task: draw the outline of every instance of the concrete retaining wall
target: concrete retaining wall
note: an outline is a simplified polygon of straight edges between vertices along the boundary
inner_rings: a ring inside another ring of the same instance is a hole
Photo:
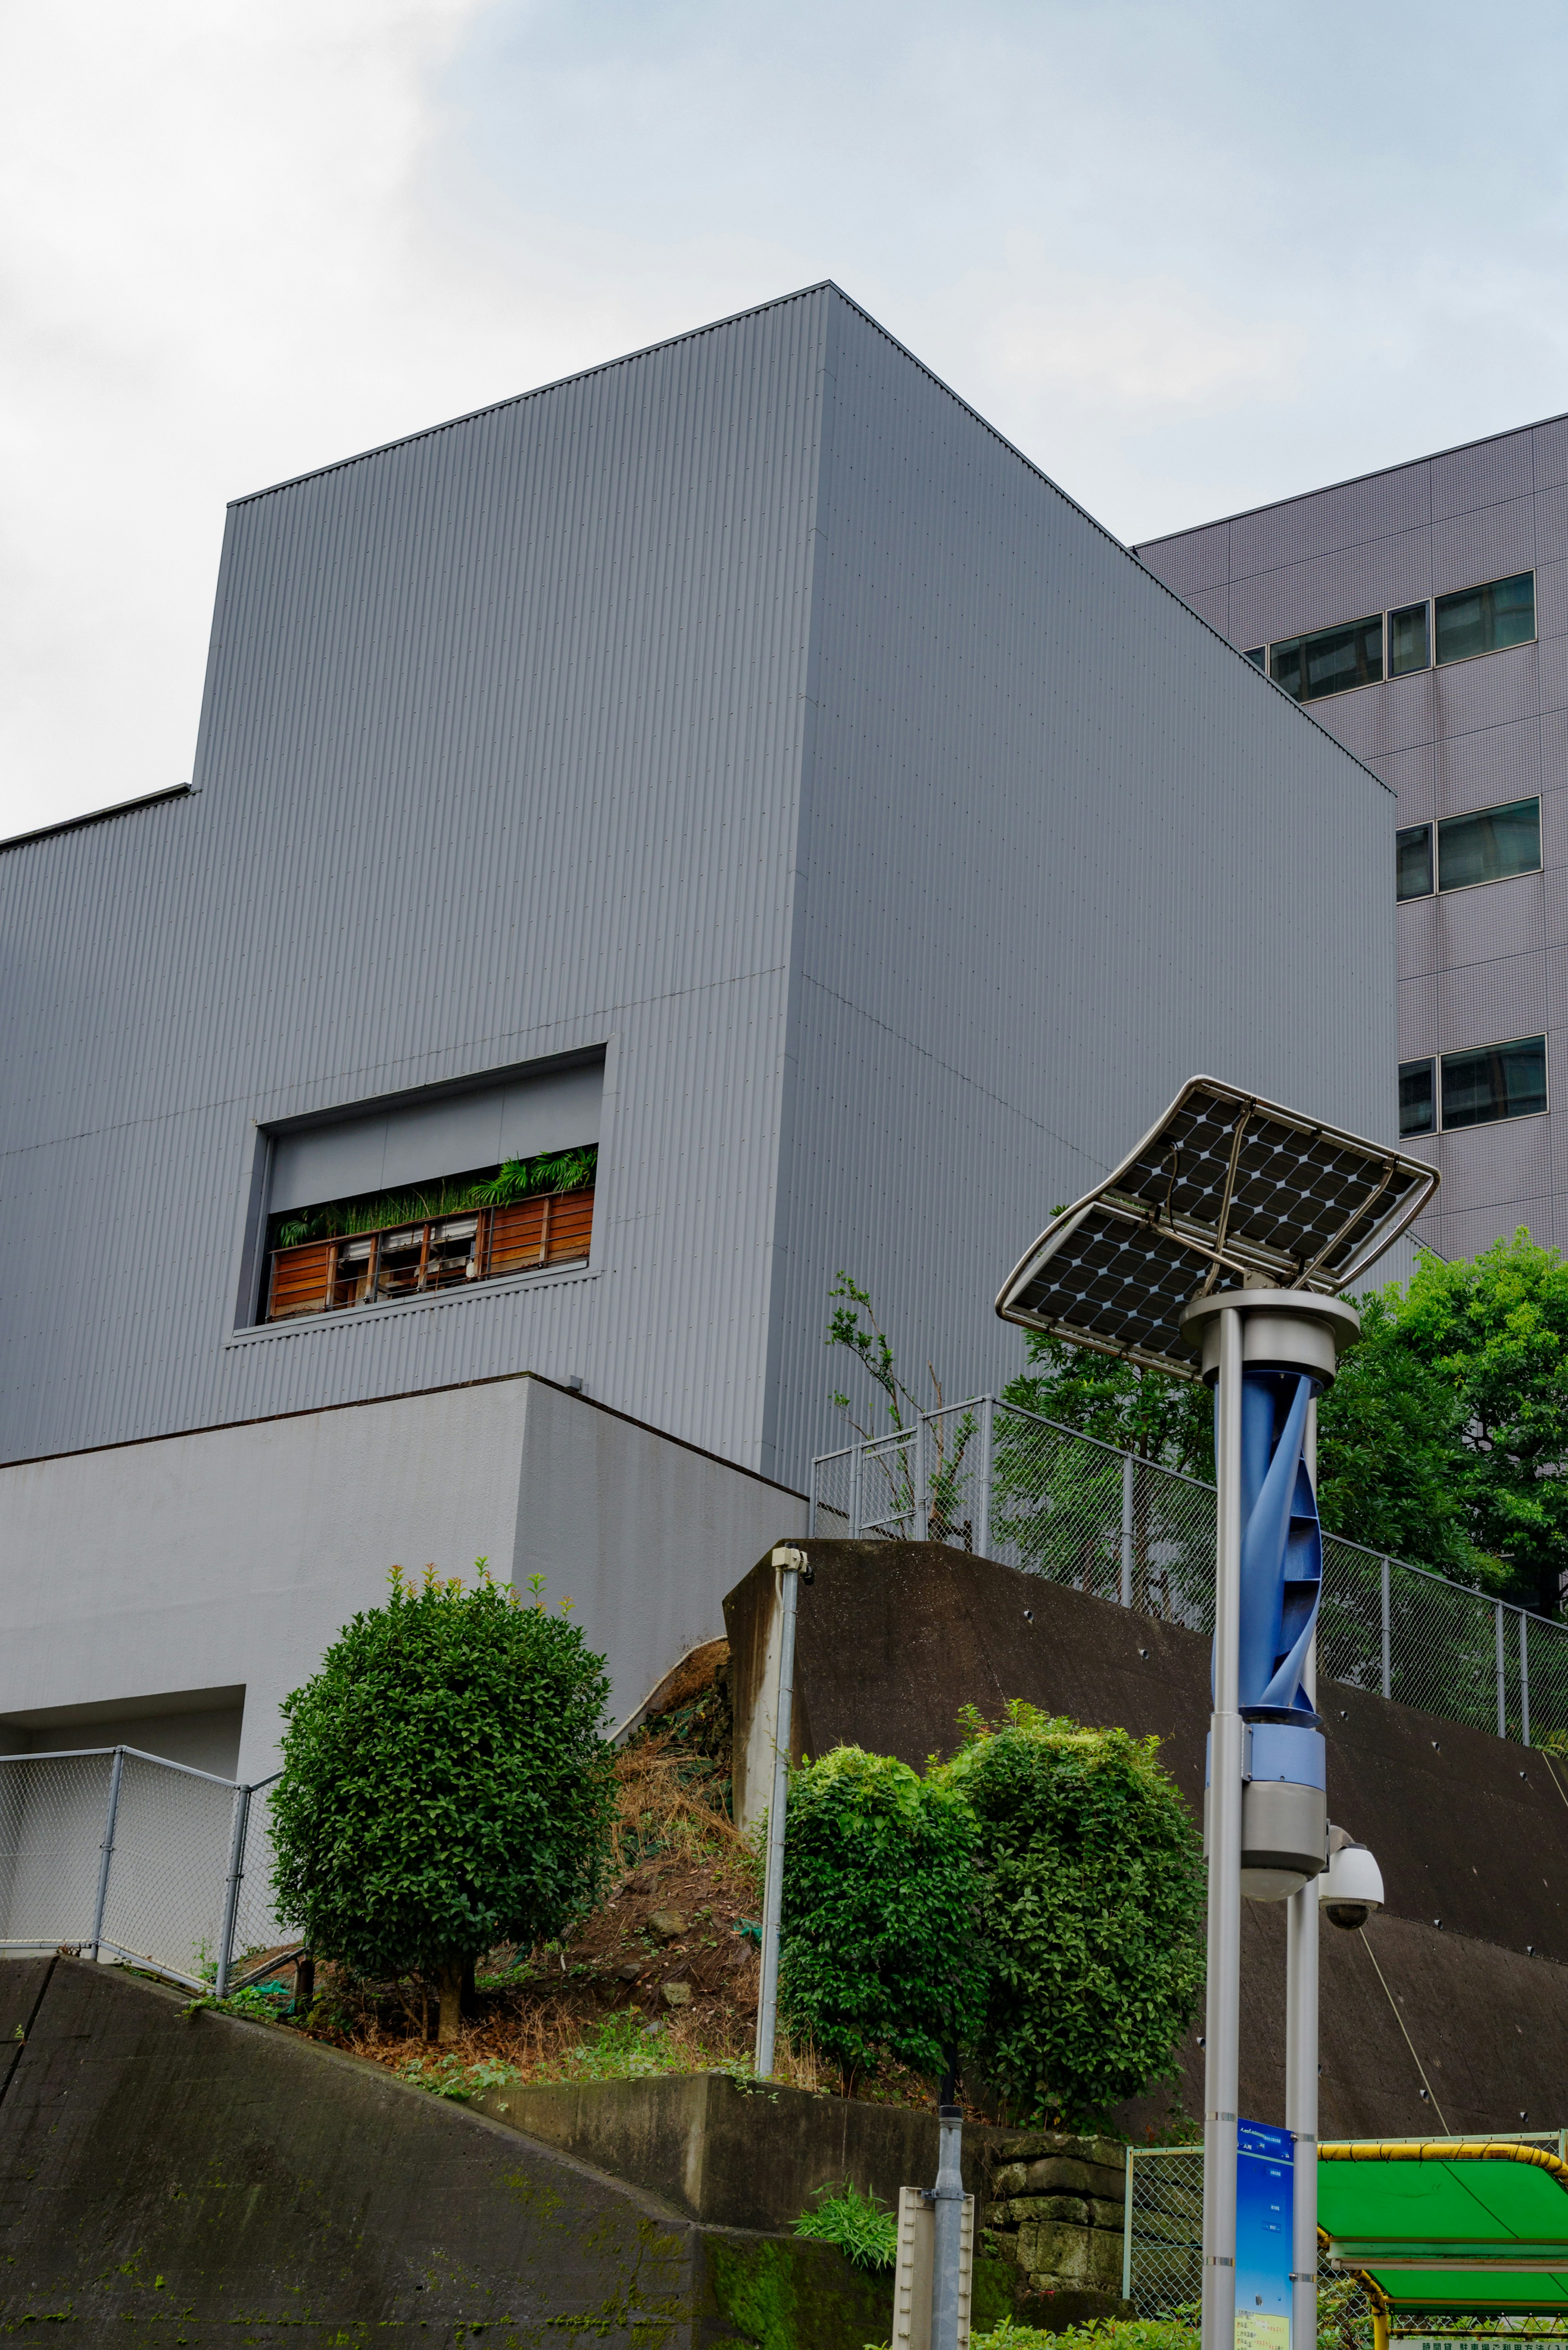
[[[1361,1935],[1322,1929],[1322,2132],[1326,2135],[1558,2126],[1568,2116],[1568,1793],[1543,1754],[1325,1680],[1318,1700],[1328,1726],[1330,1814],[1374,1847],[1383,1870],[1388,1907]],[[1084,1721],[1159,1734],[1165,1759],[1196,1812],[1200,1811],[1210,1663],[1208,1639],[996,1564],[931,1544],[809,1542],[811,1579],[800,1585],[793,1741],[795,1756],[850,1742],[920,1764],[932,1751],[951,1752],[960,1706],[971,1702],[992,1718],[1014,1696]],[[1260,2120],[1283,2119],[1283,1907],[1244,1903],[1241,2109]],[[776,1576],[763,1564],[727,1598],[738,1773],[758,1715],[772,1704],[764,1668]],[[1181,2053],[1181,2094],[1189,2114],[1201,2113],[1201,2061],[1194,2030]],[[1134,2130],[1165,2112],[1162,2095],[1123,2114]],[[1418,2051],[1433,2095],[1427,2097],[1401,2022]]]

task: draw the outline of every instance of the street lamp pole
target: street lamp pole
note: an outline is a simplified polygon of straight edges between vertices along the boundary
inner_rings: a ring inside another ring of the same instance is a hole
[[[1325,1742],[1315,1704],[1315,1625],[1322,1587],[1322,1539],[1315,1498],[1315,1399],[1334,1379],[1339,1354],[1359,1335],[1359,1319],[1342,1296],[1429,1205],[1439,1180],[1434,1167],[1210,1076],[1192,1076],[1158,1123],[1096,1188],[1056,1216],[1004,1284],[996,1304],[1002,1319],[1169,1377],[1200,1378],[1215,1391],[1217,1496],[1215,1627],[1205,1835],[1208,1877],[1201,2350],[1235,2350],[1241,1902],[1288,1902],[1287,2125],[1296,2144],[1289,2304],[1295,2350],[1315,2350],[1318,1884],[1328,1856]],[[1331,1918],[1349,1921],[1378,1898],[1371,1858],[1351,1846]],[[1270,2326],[1282,2314],[1282,2279],[1273,2277]],[[1263,2314],[1261,2293],[1244,2314]]]
[[[1242,1328],[1240,1310],[1228,1306],[1219,1316],[1219,1365],[1216,1409],[1217,1538],[1213,1711],[1211,1716],[1206,1831],[1208,1881],[1201,2323],[1202,2350],[1231,2350],[1234,2341],[1237,2126],[1239,2066],[1241,1808],[1244,1729],[1240,1711]]]

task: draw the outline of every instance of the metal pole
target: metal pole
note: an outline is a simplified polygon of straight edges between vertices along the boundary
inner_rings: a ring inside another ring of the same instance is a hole
[[[939,2110],[939,2169],[932,2197],[934,2211],[931,2331],[931,2350],[958,2350],[963,2198],[961,2153],[962,2116],[961,2107],[943,2106]]]
[[[792,1546],[775,1546],[771,1559],[780,1576],[780,1647],[774,1733],[774,1784],[768,1816],[763,1925],[762,1965],[754,2070],[763,2079],[771,2074],[774,2059],[780,1931],[791,1731],[798,1575],[806,1564],[802,1554]]]
[[[1528,1617],[1526,1612],[1521,1608],[1519,1621],[1521,1730],[1521,1742],[1528,1747],[1531,1741],[1529,1668],[1527,1630]]]
[[[1239,1711],[1242,1316],[1237,1306],[1220,1310],[1216,1423],[1217,1511],[1214,1696],[1210,1727],[1207,1848],[1208,1883],[1201,2350],[1234,2350],[1237,2120],[1239,2052],[1241,1813],[1243,1727]]]
[[[1501,1740],[1507,1737],[1503,1612],[1502,1602],[1495,1602],[1496,1694],[1497,1698],[1498,1735]]]
[[[1120,1605],[1130,1610],[1133,1603],[1134,1533],[1134,1486],[1135,1466],[1133,1454],[1129,1451],[1123,1455],[1120,1566]]]
[[[1292,2350],[1315,2350],[1317,2333],[1317,2173],[1319,1999],[1319,1886],[1313,1878],[1287,1901],[1286,2126],[1293,2138],[1293,2220]],[[1315,1399],[1308,1409],[1304,1451],[1307,1469],[1315,1491],[1317,1418]],[[1316,1652],[1314,1633],[1303,1672],[1303,1691],[1315,1707]]]
[[[857,1441],[853,1450],[850,1471],[850,1513],[849,1535],[851,1539],[859,1539],[862,1529],[862,1496],[864,1442]]]
[[[113,1752],[104,1836],[100,1847],[100,1862],[91,1939],[91,1958],[96,1962],[99,1958],[107,1898],[125,1750],[118,1745]]]
[[[227,1995],[228,1977],[231,1970],[239,1892],[244,1872],[244,1861],[251,1793],[249,1785],[237,1788],[229,1865],[214,1981],[214,1996],[221,2001]]]
[[[1391,1698],[1391,1572],[1389,1557],[1384,1556],[1381,1562],[1381,1639],[1382,1694],[1386,1699]]]
[[[991,1504],[994,1440],[994,1399],[988,1395],[982,1399],[981,1433],[981,1444],[979,1496],[977,1552],[981,1556],[990,1557]]]
[[[1122,2298],[1126,2301],[1131,2300],[1132,2263],[1132,2236],[1134,2206],[1136,2150],[1130,2141],[1126,2149],[1125,2164]]]
[[[918,1415],[913,1434],[913,1534],[916,1540],[924,1541],[929,1538],[930,1507],[930,1459],[939,1439],[929,1418],[922,1412]]]

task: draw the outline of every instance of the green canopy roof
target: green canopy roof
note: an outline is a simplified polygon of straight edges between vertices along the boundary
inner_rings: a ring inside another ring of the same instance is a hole
[[[1322,2145],[1318,2175],[1319,2218],[1335,2263],[1370,2275],[1392,2308],[1491,2314],[1568,2313],[1568,2169],[1555,2154],[1537,2146],[1504,2141],[1448,2139],[1413,2144],[1366,2142]]]

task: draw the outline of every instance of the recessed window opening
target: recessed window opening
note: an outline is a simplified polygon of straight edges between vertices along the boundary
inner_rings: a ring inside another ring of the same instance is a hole
[[[1539,797],[1532,797],[1427,825],[1401,828],[1397,833],[1397,898],[1398,901],[1476,887],[1542,869]]]
[[[269,1218],[261,1319],[275,1322],[385,1303],[517,1274],[587,1262],[590,1249],[597,1145],[502,1164],[417,1185],[291,1209]]]
[[[1535,637],[1534,574],[1528,572],[1437,598],[1434,611],[1436,661],[1441,665],[1490,653],[1532,640]]]
[[[1398,1067],[1401,1136],[1427,1134],[1437,1130],[1438,1110],[1443,1132],[1544,1113],[1548,1107],[1545,1038],[1535,1036],[1403,1064]]]
[[[1294,699],[1305,702],[1383,681],[1383,615],[1377,615],[1270,645],[1270,676]]]
[[[1496,651],[1535,639],[1534,572],[1525,572],[1328,628],[1247,650],[1244,656],[1294,698],[1304,702]]]
[[[1432,894],[1434,889],[1431,828],[1430,824],[1399,829],[1396,836],[1397,859],[1397,899],[1401,901]]]

